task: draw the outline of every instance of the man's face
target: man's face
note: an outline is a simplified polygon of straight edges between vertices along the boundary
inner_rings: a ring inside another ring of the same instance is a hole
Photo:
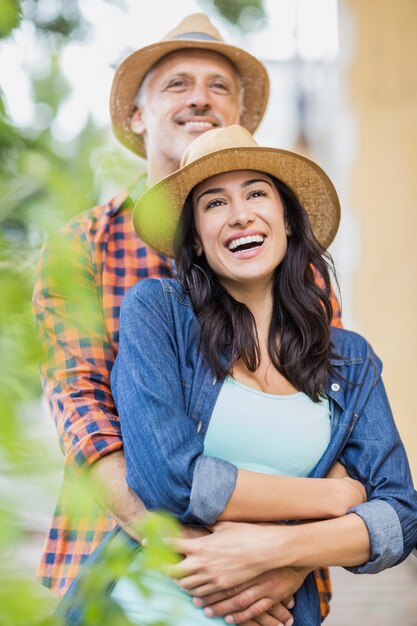
[[[239,122],[241,109],[240,80],[231,63],[221,54],[204,50],[180,50],[168,55],[152,68],[147,76],[143,85],[140,102],[132,118],[131,125],[134,132],[143,135],[147,154],[148,164],[156,177],[166,176],[179,168],[181,156],[190,143],[200,134],[215,127],[223,127]]]

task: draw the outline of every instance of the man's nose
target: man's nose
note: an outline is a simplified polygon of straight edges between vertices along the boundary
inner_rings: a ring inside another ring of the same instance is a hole
[[[189,101],[188,103],[190,107],[204,110],[210,108],[211,104],[209,90],[205,85],[195,84],[190,92],[189,97]]]

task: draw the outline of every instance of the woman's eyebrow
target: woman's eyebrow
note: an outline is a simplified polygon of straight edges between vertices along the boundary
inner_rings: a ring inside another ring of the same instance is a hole
[[[214,188],[203,191],[202,193],[197,196],[196,201],[197,202],[205,195],[212,194],[223,193],[225,192],[225,188],[219,188],[221,187],[217,188]]]
[[[253,179],[247,180],[241,183],[241,188],[245,188],[253,184],[261,182],[266,183],[272,187],[272,183],[266,179],[260,179],[262,178],[258,179]]]

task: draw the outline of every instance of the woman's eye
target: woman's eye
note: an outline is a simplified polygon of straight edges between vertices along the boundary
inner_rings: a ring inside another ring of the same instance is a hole
[[[219,199],[213,199],[206,204],[205,208],[206,210],[208,209],[215,208],[222,205],[223,203],[223,201]]]
[[[248,194],[248,198],[253,198],[266,196],[267,195],[265,191],[261,190],[253,190]]]

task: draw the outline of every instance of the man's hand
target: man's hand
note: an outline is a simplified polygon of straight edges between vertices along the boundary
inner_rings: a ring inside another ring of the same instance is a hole
[[[195,606],[204,608],[204,613],[209,617],[224,616],[226,623],[245,624],[265,624],[273,626],[280,624],[291,626],[292,622],[292,617],[288,609],[294,606],[293,594],[301,587],[310,570],[306,568],[295,568],[287,567],[266,572],[247,582],[233,588],[202,597],[195,597],[193,601]]]
[[[279,603],[264,613],[255,618],[241,623],[241,626],[291,626],[294,624],[294,620],[287,608],[283,604]],[[232,621],[227,623],[233,623]]]

